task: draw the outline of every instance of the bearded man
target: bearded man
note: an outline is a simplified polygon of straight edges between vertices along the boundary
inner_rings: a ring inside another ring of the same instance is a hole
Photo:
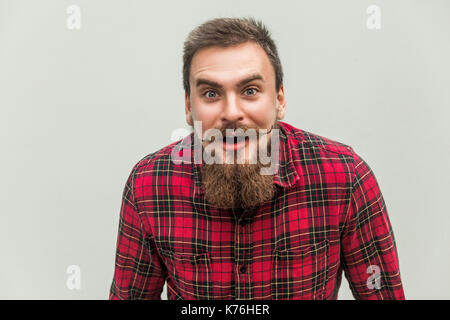
[[[191,31],[184,44],[183,69],[186,121],[194,129],[190,135],[146,156],[135,165],[125,185],[121,209],[114,276],[110,290],[110,299],[160,299],[163,286],[167,282],[167,297],[171,299],[336,299],[344,271],[355,299],[405,299],[399,269],[397,249],[386,206],[374,174],[366,162],[348,145],[297,128],[283,121],[286,109],[282,69],[276,46],[266,27],[252,18],[219,18],[208,21]]]

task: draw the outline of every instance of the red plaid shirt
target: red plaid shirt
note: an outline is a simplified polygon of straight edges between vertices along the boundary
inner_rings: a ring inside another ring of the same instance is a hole
[[[171,159],[171,151],[181,140],[173,143],[145,157],[134,166],[125,186],[121,208],[114,273],[109,299],[159,299],[166,280],[168,299],[337,299],[343,270],[355,299],[405,299],[399,269],[398,256],[393,232],[386,207],[376,179],[368,164],[349,146],[294,127],[278,120],[280,128],[280,166],[273,179],[278,191],[273,199],[246,215],[231,209],[222,209],[211,206],[205,201],[199,166],[195,162],[175,164]],[[193,131],[191,137],[193,151]]]

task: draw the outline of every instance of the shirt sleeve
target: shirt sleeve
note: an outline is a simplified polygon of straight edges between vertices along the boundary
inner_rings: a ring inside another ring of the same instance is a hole
[[[160,300],[162,290],[164,285],[166,274],[165,267],[156,251],[154,239],[151,235],[145,232],[137,207],[134,195],[134,179],[133,178],[136,165],[127,181],[123,192],[120,213],[118,233],[116,245],[115,266],[113,280],[110,289],[109,300],[140,300],[147,299]]]
[[[368,164],[354,152],[354,176],[351,196],[347,214],[341,234],[341,264],[354,298],[358,300],[404,300],[405,297],[401,280],[398,255],[393,230],[388,216],[388,212],[376,178]]]

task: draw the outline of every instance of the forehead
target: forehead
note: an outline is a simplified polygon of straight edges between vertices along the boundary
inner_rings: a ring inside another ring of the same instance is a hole
[[[222,83],[238,81],[243,77],[249,74],[260,73],[264,78],[268,82],[274,81],[275,74],[270,61],[266,53],[257,43],[251,42],[247,42],[236,46],[222,48],[224,47],[212,47],[204,48],[196,52],[192,60],[190,76],[190,80],[193,84],[198,78],[207,78]]]

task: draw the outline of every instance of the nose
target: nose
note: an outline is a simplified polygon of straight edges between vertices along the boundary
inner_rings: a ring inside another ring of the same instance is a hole
[[[235,123],[240,122],[242,121],[244,117],[244,113],[242,109],[238,98],[234,96],[232,96],[227,99],[223,109],[221,120],[224,123]]]

